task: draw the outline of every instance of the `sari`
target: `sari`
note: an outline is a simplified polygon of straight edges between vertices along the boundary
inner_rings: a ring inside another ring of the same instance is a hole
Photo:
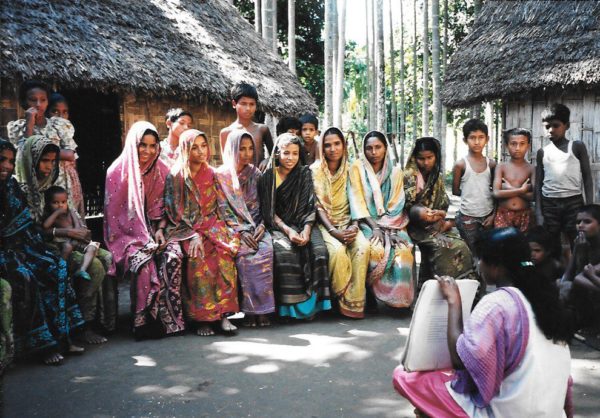
[[[254,139],[246,130],[234,130],[229,133],[225,147],[223,157],[224,164],[216,171],[216,178],[225,197],[223,211],[227,225],[238,233],[247,232],[254,234],[258,226],[263,226],[258,197],[258,181],[261,173],[253,164],[247,164],[239,174],[236,168],[239,161],[239,148],[243,138]],[[266,230],[260,241],[257,250],[250,248],[242,240],[236,258],[237,275],[241,293],[240,299],[242,312],[259,315],[275,312],[275,306],[273,287],[273,246],[271,236]]]
[[[450,202],[446,192],[440,166],[441,148],[438,141],[432,138],[419,138],[414,148],[404,171],[404,189],[406,197],[405,209],[407,213],[414,205],[419,205],[436,210],[447,210]],[[460,279],[478,279],[474,271],[471,253],[465,241],[460,238],[458,234],[450,231],[442,233],[449,241],[449,247],[440,244],[436,236],[437,232],[415,223],[409,223],[408,232],[411,238],[418,246],[425,261],[432,274],[445,275]],[[426,181],[421,174],[416,161],[418,142],[433,139],[436,149],[436,164]],[[426,279],[434,277],[425,277],[423,267],[419,274],[421,283]]]
[[[343,315],[355,318],[363,318],[366,298],[366,279],[370,256],[370,244],[361,231],[359,230],[355,239],[351,244],[344,244],[331,235],[321,223],[319,227],[327,248],[329,256],[328,264],[332,291],[338,302],[340,311]],[[321,158],[311,165],[312,177],[316,199],[316,207],[326,215],[334,227],[343,230],[351,226],[351,213],[349,201],[349,171],[346,144],[344,139],[344,156],[338,169],[335,174],[331,174],[323,151],[324,140],[319,142]],[[338,130],[337,134],[340,138],[344,138],[342,132]]]
[[[197,130],[188,130],[181,134],[178,160],[167,177],[165,191],[165,206],[169,221],[167,234],[170,240],[180,241],[187,254],[191,238],[199,237],[202,241],[204,257],[187,258],[187,268],[183,292],[184,309],[188,320],[200,322],[211,322],[220,320],[227,315],[238,312],[237,274],[234,260],[240,245],[238,234],[228,228],[221,211],[225,198],[215,178],[214,169],[207,164],[203,165],[194,177],[189,168],[189,156],[195,139],[199,136],[206,138],[205,134]]]
[[[371,243],[371,254],[369,266],[368,283],[372,288],[375,296],[389,306],[399,308],[411,306],[414,296],[413,273],[413,247],[412,242],[406,230],[408,223],[408,217],[404,209],[405,205],[405,195],[403,185],[403,175],[401,167],[394,164],[391,152],[391,146],[387,144],[384,162],[381,170],[376,174],[371,164],[365,157],[366,140],[363,140],[363,155],[354,162],[350,170],[350,182],[349,193],[352,218],[358,220],[370,218],[383,230],[391,232],[407,243],[394,246],[388,241],[384,243]],[[373,236],[373,232],[367,222],[360,222],[361,229],[368,240]]]
[[[313,317],[318,311],[331,309],[328,267],[328,253],[319,228],[312,228],[309,243],[303,246],[297,246],[290,241],[287,235],[275,225],[275,214],[288,226],[300,233],[306,225],[314,225],[316,219],[314,191],[311,172],[309,168],[298,163],[285,179],[277,188],[275,169],[270,167],[260,178],[258,188],[263,219],[273,238],[275,290],[275,298],[279,306],[278,310],[279,316],[289,316],[300,319]]]
[[[130,274],[132,306],[134,313],[134,330],[141,334],[171,334],[184,330],[184,325],[180,293],[182,254],[178,243],[169,241],[164,248],[160,248],[153,238],[155,233],[153,223],[164,217],[164,207],[163,194],[168,168],[158,157],[160,150],[152,160],[141,167],[138,158],[138,146],[146,130],[156,131],[155,127],[147,122],[135,122],[129,130],[122,153],[108,168],[106,180],[104,239],[109,250],[113,255],[113,262],[107,274],[122,276]]]
[[[83,325],[84,321],[76,301],[76,295],[69,282],[65,261],[50,252],[34,225],[25,195],[16,180],[11,177],[0,183],[0,275],[9,283],[12,291],[13,330],[15,338],[15,352],[21,356],[28,353],[56,347],[69,338],[73,329]],[[7,141],[0,140],[0,149],[7,149]]]
[[[0,277],[0,379],[2,378],[4,371],[12,358],[14,348],[12,344],[13,337],[12,322],[12,291],[10,285],[7,281]],[[1,397],[2,382],[0,381],[0,395]]]

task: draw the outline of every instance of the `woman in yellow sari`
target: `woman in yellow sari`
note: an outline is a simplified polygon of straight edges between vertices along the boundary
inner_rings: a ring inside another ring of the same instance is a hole
[[[361,232],[357,222],[352,222],[348,194],[348,177],[347,144],[341,131],[336,128],[328,128],[323,135],[323,140],[319,143],[322,158],[314,163],[311,167],[317,203],[317,211],[319,222],[319,226],[329,254],[329,268],[332,290],[338,302],[340,311],[343,315],[355,318],[363,318],[366,298],[366,279],[370,250],[370,246],[368,241]]]

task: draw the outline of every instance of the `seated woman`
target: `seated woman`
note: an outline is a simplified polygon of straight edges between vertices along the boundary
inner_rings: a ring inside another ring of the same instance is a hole
[[[134,332],[137,338],[162,336],[184,331],[184,324],[180,292],[182,254],[178,243],[166,241],[164,232],[167,222],[164,207],[163,194],[168,168],[159,158],[160,148],[157,130],[151,123],[141,121],[133,124],[128,132],[122,153],[107,170],[104,216],[104,240],[115,261],[107,274],[121,276],[129,275],[131,279],[131,303],[134,315],[133,322]]]
[[[201,336],[215,335],[211,324],[219,321],[222,331],[230,333],[236,331],[236,327],[226,317],[238,311],[237,274],[234,260],[240,245],[238,235],[229,229],[223,220],[225,217],[221,210],[224,206],[224,196],[215,179],[214,169],[209,165],[210,152],[206,135],[198,130],[188,130],[181,134],[178,160],[167,177],[165,192],[165,202],[169,220],[168,239],[181,242],[187,257],[187,268],[183,290],[183,297],[187,319],[198,323],[197,334]]]
[[[42,352],[44,363],[54,365],[61,364],[64,359],[61,353],[63,347],[70,353],[82,353],[83,349],[70,343],[71,330],[85,324],[76,301],[75,293],[69,283],[65,262],[48,250],[31,217],[26,197],[16,180],[12,176],[15,165],[16,148],[7,141],[0,139],[0,275],[7,280],[12,289],[12,305],[14,317],[13,325],[16,353],[21,356],[34,352]],[[41,156],[44,148],[49,148],[54,152],[50,156],[54,162],[58,151],[57,147],[50,143],[39,142]],[[48,175],[56,170],[56,164],[52,161]]]
[[[371,131],[363,138],[363,157],[355,161],[350,172],[350,206],[352,210],[352,218],[360,221],[361,230],[371,243],[371,254],[367,281],[371,287],[375,297],[391,307],[400,308],[410,306],[413,300],[414,292],[412,269],[414,260],[412,252],[413,245],[406,231],[408,216],[404,210],[405,196],[403,185],[403,174],[400,166],[394,166],[390,148],[386,138],[381,132]]]
[[[447,210],[450,202],[445,190],[440,164],[441,160],[441,149],[437,138],[425,137],[417,140],[408,162],[404,171],[404,189],[406,197],[405,211],[410,211],[413,206],[421,206],[428,210],[427,216],[422,217],[430,224],[434,225],[439,221],[445,219]],[[426,271],[422,268],[425,263],[436,275],[446,275],[456,278],[468,278],[477,279],[473,269],[473,262],[471,253],[466,243],[456,234],[450,231],[442,232],[436,228],[430,228],[422,223],[409,223],[408,232],[413,241],[418,245],[422,255],[421,272]],[[424,279],[423,274],[420,273],[420,284]]]
[[[273,156],[278,158],[278,166],[267,169],[259,180],[259,194],[263,219],[273,239],[274,257],[275,296],[278,306],[278,314],[282,317],[291,317],[299,319],[312,319],[319,311],[331,309],[328,267],[328,253],[322,236],[318,228],[312,228],[316,219],[314,190],[310,168],[300,164],[301,144],[299,138],[292,134],[284,133],[277,138]]]
[[[322,141],[319,143],[321,159],[311,165],[312,175],[316,196],[317,216],[320,222],[319,228],[325,242],[329,255],[329,269],[332,291],[338,302],[340,312],[346,316],[356,318],[364,318],[366,294],[366,279],[370,253],[370,246],[368,241],[360,230],[357,222],[351,220],[351,208],[348,195],[349,169],[347,159],[347,144],[342,132],[336,128],[329,128],[324,132]]]
[[[255,144],[251,134],[244,130],[234,129],[228,136],[223,155],[224,164],[216,171],[217,181],[226,199],[223,210],[227,224],[241,236],[241,244],[236,259],[237,274],[241,292],[241,310],[245,316],[244,324],[251,327],[271,325],[267,314],[276,311],[273,290],[273,249],[271,237],[262,221],[257,187],[261,172],[253,165]]]
[[[557,287],[540,275],[530,260],[530,250],[526,238],[513,227],[484,231],[476,243],[481,272],[486,282],[497,286],[498,290],[483,297],[463,326],[461,299],[455,280],[448,276],[438,277],[442,293],[448,304],[448,347],[455,370],[446,370],[408,373],[400,365],[394,372],[393,382],[397,391],[411,402],[421,412],[432,417],[555,417],[572,416],[569,341],[572,335],[570,315],[560,306]]]

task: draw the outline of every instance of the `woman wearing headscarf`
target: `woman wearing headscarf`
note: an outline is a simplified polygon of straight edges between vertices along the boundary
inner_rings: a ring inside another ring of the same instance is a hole
[[[384,134],[377,131],[371,131],[363,138],[363,152],[361,157],[354,162],[350,170],[350,204],[353,219],[360,221],[360,226],[364,236],[371,241],[371,254],[368,277],[368,282],[376,298],[392,307],[399,308],[411,306],[414,295],[412,271],[413,264],[412,243],[406,231],[408,217],[404,209],[405,203],[402,168],[398,165],[394,165],[391,149]]]
[[[151,123],[141,121],[133,124],[127,135],[122,153],[108,169],[106,181],[104,234],[105,243],[113,255],[114,263],[108,274],[121,276],[130,275],[134,333],[138,338],[176,333],[185,330],[180,293],[182,252],[177,242],[166,241],[164,231],[167,224],[163,196],[168,168],[159,158],[160,148],[157,130]]]
[[[237,329],[226,317],[238,311],[237,276],[235,258],[240,245],[238,234],[228,228],[223,211],[225,197],[216,180],[214,169],[209,165],[210,150],[206,134],[197,130],[187,130],[180,137],[178,160],[167,177],[165,192],[165,204],[169,220],[168,239],[181,242],[187,257],[187,269],[183,289],[183,297],[186,316],[188,320],[198,323],[197,334],[201,336],[214,335],[213,323],[219,322],[223,332],[232,332]]]

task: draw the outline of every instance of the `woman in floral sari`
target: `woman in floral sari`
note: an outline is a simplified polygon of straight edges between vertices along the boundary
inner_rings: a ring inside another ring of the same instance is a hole
[[[350,206],[352,210],[352,218],[360,221],[361,230],[371,243],[371,255],[368,278],[368,282],[377,298],[389,306],[398,308],[411,306],[414,294],[412,271],[413,264],[412,243],[406,231],[408,217],[404,210],[405,200],[403,185],[403,175],[401,167],[393,164],[390,147],[383,133],[371,131],[363,138],[363,156],[355,161],[350,171]]]
[[[291,317],[299,319],[312,319],[319,311],[331,309],[329,289],[328,254],[323,238],[318,228],[312,228],[316,219],[314,190],[310,168],[300,164],[301,144],[299,138],[292,134],[285,133],[278,137],[273,155],[278,157],[279,162],[278,166],[267,169],[259,181],[259,194],[263,219],[273,239],[274,259],[275,294],[278,305],[278,314],[283,317]]]
[[[8,141],[0,140],[0,276],[7,280],[12,289],[12,303],[16,354],[21,355],[31,352],[42,352],[45,364],[60,365],[64,359],[60,352],[61,345],[67,345],[69,353],[81,353],[84,349],[71,345],[70,340],[72,330],[84,324],[82,316],[76,301],[75,293],[69,283],[67,272],[66,263],[48,250],[31,217],[26,197],[16,180],[12,176],[14,170],[16,150]],[[50,167],[51,172],[56,172],[56,146],[49,144],[55,154]]]
[[[168,168],[159,158],[160,148],[157,130],[153,125],[147,122],[135,122],[129,130],[122,153],[108,169],[106,181],[104,234],[105,243],[113,255],[114,263],[108,274],[121,276],[130,275],[132,308],[134,314],[133,327],[137,338],[177,333],[184,330],[184,325],[180,293],[182,253],[178,244],[166,241],[164,231],[167,221],[164,211],[163,194]]]
[[[411,221],[408,227],[408,231],[414,242],[418,245],[422,255],[422,267],[420,271],[424,271],[423,264],[427,263],[433,274],[449,276],[456,278],[468,278],[477,279],[473,269],[472,255],[466,244],[455,232],[443,232],[435,228],[433,222],[444,219],[449,205],[449,199],[446,193],[440,165],[441,157],[441,148],[438,140],[430,137],[424,137],[417,140],[404,171],[404,188],[406,196],[406,211],[423,208],[432,221],[429,226]],[[424,276],[420,274],[421,284]]]
[[[165,193],[165,203],[170,223],[168,231],[169,239],[181,242],[188,259],[186,277],[183,289],[184,303],[187,319],[199,323],[197,334],[201,336],[215,335],[211,324],[219,322],[223,332],[234,332],[237,328],[227,319],[228,315],[238,312],[237,276],[235,258],[240,245],[238,234],[230,230],[223,220],[225,216],[221,209],[225,206],[223,194],[216,181],[214,170],[209,164],[210,153],[206,135],[198,130],[187,130],[180,137],[179,156],[167,179]]]
[[[251,134],[244,130],[237,129],[229,133],[223,155],[224,164],[217,170],[216,177],[226,199],[223,211],[226,215],[225,219],[228,225],[241,235],[241,244],[236,260],[238,278],[241,289],[241,310],[245,313],[245,326],[266,326],[270,324],[267,314],[276,311],[273,292],[273,249],[271,237],[262,221],[260,210],[257,186],[261,172],[253,165],[255,144]]]
[[[332,290],[338,302],[340,311],[343,315],[354,318],[363,318],[366,296],[366,283],[367,269],[369,264],[370,248],[369,242],[360,230],[357,222],[351,220],[351,210],[349,202],[347,148],[347,144],[342,132],[337,128],[330,128],[325,131],[319,144],[321,159],[311,165],[312,174],[316,197],[317,215],[320,222],[319,227],[329,253],[329,268]]]

